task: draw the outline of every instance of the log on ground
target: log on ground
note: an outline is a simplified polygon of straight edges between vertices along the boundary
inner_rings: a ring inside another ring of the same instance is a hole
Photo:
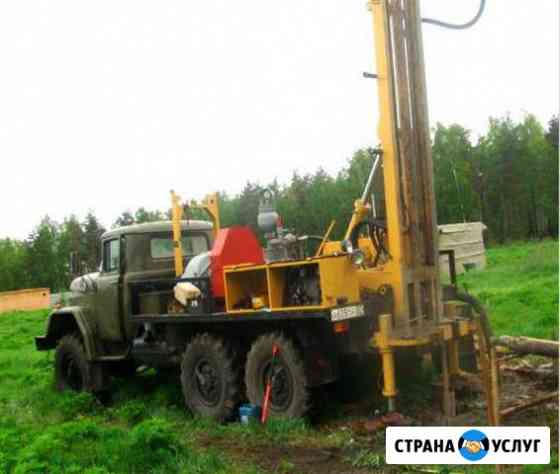
[[[531,338],[527,337],[500,336],[494,339],[494,345],[503,346],[515,352],[525,354],[531,354],[558,358],[560,345],[558,341]]]

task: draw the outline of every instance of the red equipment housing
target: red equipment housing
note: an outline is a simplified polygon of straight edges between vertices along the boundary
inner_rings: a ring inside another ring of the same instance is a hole
[[[263,250],[257,238],[251,229],[245,226],[232,226],[234,227],[224,228],[219,230],[210,253],[210,261],[212,293],[214,298],[225,298],[225,283],[223,267],[228,265],[251,264],[258,265],[264,263],[264,259]]]

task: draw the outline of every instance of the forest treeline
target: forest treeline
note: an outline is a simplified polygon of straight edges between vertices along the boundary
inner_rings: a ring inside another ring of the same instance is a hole
[[[444,126],[437,123],[433,136],[433,156],[438,219],[439,224],[481,220],[488,226],[487,240],[492,243],[558,236],[558,117],[553,117],[545,127],[532,115],[527,115],[521,122],[515,122],[509,116],[490,120],[488,131],[473,144],[469,130],[459,125]],[[336,220],[334,236],[339,238],[351,215],[353,202],[361,194],[373,160],[373,149],[363,149],[355,152],[341,171],[335,177],[320,169],[304,176],[295,171],[287,184],[275,182],[264,185],[248,182],[238,195],[219,194],[222,225],[246,224],[256,228],[259,197],[266,186],[276,193],[277,207],[285,226],[301,234],[323,235],[332,219]],[[69,252],[76,252],[85,269],[92,271],[97,268],[100,257],[99,238],[105,229],[91,210],[82,222],[72,215],[58,223],[46,216],[24,241],[9,239],[0,240],[0,291],[32,287],[49,287],[53,291],[67,289],[70,279]],[[169,218],[169,210],[148,210],[141,207],[134,212],[126,210],[112,223],[112,227]]]

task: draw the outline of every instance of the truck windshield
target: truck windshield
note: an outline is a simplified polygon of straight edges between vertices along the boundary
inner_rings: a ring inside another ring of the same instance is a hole
[[[191,235],[189,236],[183,236],[181,240],[184,255],[190,256],[199,254],[208,250],[208,241],[205,235]],[[173,241],[171,238],[161,237],[155,237],[150,240],[150,251],[152,259],[164,259],[173,257]]]

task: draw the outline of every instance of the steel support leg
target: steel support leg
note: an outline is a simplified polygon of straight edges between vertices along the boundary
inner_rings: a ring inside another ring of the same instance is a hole
[[[393,413],[396,409],[395,400],[397,393],[395,375],[394,351],[390,344],[390,340],[392,328],[392,317],[388,314],[380,315],[379,324],[378,345],[382,360],[383,374],[383,379],[384,383],[383,388],[383,394],[388,400],[388,411]]]

